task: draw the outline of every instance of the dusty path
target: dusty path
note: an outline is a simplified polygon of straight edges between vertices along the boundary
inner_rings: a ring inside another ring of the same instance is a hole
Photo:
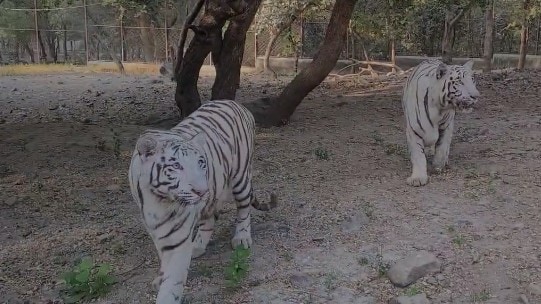
[[[541,303],[541,296],[530,285],[541,284],[541,226],[539,197],[541,180],[541,106],[540,102],[541,74],[532,72],[479,81],[483,104],[474,113],[459,116],[451,156],[451,168],[424,188],[411,188],[404,183],[411,166],[406,158],[399,96],[402,84],[374,83],[363,87],[323,86],[311,94],[286,128],[258,130],[255,183],[260,192],[277,191],[282,199],[279,208],[269,213],[255,215],[253,248],[249,275],[240,289],[226,289],[223,276],[230,256],[229,240],[235,214],[232,206],[220,220],[210,251],[192,264],[188,289],[189,303],[282,303],[351,303],[372,303],[387,303],[394,295],[425,293],[432,303],[518,303],[522,294],[532,303]],[[173,84],[156,76],[119,77],[107,74],[2,77],[0,83],[0,111],[0,303],[47,303],[58,298],[58,277],[87,254],[98,261],[110,263],[121,282],[99,303],[153,303],[150,284],[158,265],[156,253],[140,222],[139,215],[129,193],[126,174],[135,137],[152,123],[164,126],[174,117]],[[393,286],[384,274],[387,264],[419,250],[431,251],[443,262],[442,273],[427,276],[405,290]],[[283,80],[276,82],[245,75],[238,97],[242,101],[278,91]],[[201,91],[209,93],[210,76],[201,78]]]

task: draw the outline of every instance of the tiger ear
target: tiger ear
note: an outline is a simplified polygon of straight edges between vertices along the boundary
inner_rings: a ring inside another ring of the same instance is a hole
[[[158,143],[156,139],[150,134],[143,134],[138,140],[136,144],[136,148],[139,154],[143,160],[146,160],[157,152],[158,147]]]
[[[463,64],[463,67],[471,71],[473,68],[474,63],[473,59],[471,59],[469,60]]]
[[[436,73],[436,77],[438,80],[442,78],[447,72],[447,65],[443,63],[440,63],[437,68]]]

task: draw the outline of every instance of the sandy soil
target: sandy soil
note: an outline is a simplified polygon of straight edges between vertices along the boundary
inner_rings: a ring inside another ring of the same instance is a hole
[[[532,303],[541,303],[541,297],[530,284],[541,284],[541,227],[539,195],[541,180],[541,102],[541,72],[526,72],[480,78],[478,87],[484,99],[471,115],[459,115],[448,170],[423,188],[408,187],[405,182],[410,172],[399,99],[403,79],[346,85],[333,83],[324,84],[307,97],[287,127],[258,130],[254,181],[261,195],[274,190],[281,196],[278,209],[254,215],[253,242],[248,278],[236,289],[227,288],[223,278],[231,252],[229,241],[235,213],[232,205],[226,210],[207,253],[192,263],[187,290],[187,303],[360,303],[372,296],[376,303],[387,303],[393,296],[425,292],[432,303],[519,303],[521,294]],[[135,139],[144,128],[170,126],[177,116],[173,101],[174,83],[157,76],[122,77],[110,74],[69,74],[63,75],[0,77],[0,303],[60,303],[58,278],[85,256],[111,264],[119,281],[99,303],[152,303],[155,293],[150,284],[158,268],[157,254],[140,221],[139,214],[128,190],[127,171]],[[425,277],[406,289],[394,287],[383,273],[389,263],[422,249],[434,253],[443,263],[442,272]],[[240,102],[277,92],[287,79],[274,81],[251,74],[245,74],[238,95]],[[202,76],[200,90],[208,97],[213,76]]]

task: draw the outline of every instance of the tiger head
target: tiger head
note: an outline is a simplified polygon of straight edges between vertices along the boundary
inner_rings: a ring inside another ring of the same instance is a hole
[[[476,87],[473,77],[473,60],[469,60],[463,65],[447,65],[441,62],[436,71],[436,77],[442,84],[442,90],[443,96],[441,105],[444,109],[452,107],[463,112],[471,112],[480,94]]]
[[[202,149],[205,135],[201,133],[188,140],[170,134],[164,135],[157,133],[146,133],[139,138],[136,144],[136,148],[142,163],[141,172],[146,173],[146,176],[142,177],[140,181],[148,188],[152,194],[161,199],[165,199],[185,205],[194,205],[208,198],[209,187],[207,180],[208,169],[206,155]]]

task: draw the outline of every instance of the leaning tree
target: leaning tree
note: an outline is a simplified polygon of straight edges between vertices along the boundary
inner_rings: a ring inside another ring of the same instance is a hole
[[[208,54],[212,53],[212,59],[216,69],[216,76],[212,91],[211,99],[235,99],[236,92],[240,81],[240,73],[247,31],[252,23],[262,0],[199,0],[194,9],[184,24],[174,74],[174,78],[177,83],[175,98],[181,114],[181,118],[188,116],[202,104],[197,86],[200,70]],[[348,25],[357,0],[336,0],[332,12],[323,43],[311,63],[296,76],[284,89],[278,96],[251,101],[245,104],[253,113],[257,122],[263,126],[278,126],[286,123],[297,107],[308,94],[322,82],[336,64],[346,39]],[[192,30],[195,34],[184,54],[184,46],[188,30]],[[204,11],[197,25],[192,24],[204,5]],[[221,31],[228,23],[225,32]]]

